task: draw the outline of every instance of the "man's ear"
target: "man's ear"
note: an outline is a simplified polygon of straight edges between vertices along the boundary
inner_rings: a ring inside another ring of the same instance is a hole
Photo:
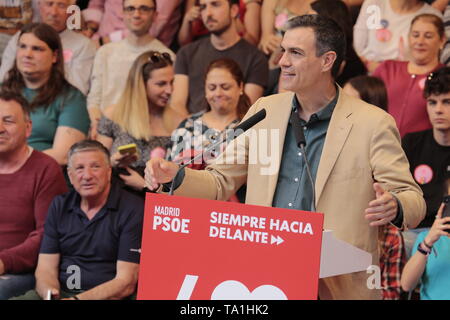
[[[26,121],[26,137],[29,138],[32,132],[32,123],[31,118],[30,120],[27,116]]]
[[[71,169],[71,167],[67,166],[67,175],[71,184],[73,185],[73,173]]]
[[[331,70],[337,57],[336,52],[332,51],[328,51],[322,55],[322,71],[325,72]]]
[[[238,17],[239,11],[239,5],[237,4],[231,4],[231,8],[230,9],[232,18],[235,19]]]

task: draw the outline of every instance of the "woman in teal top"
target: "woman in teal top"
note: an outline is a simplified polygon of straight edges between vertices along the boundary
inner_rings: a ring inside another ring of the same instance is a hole
[[[444,205],[441,205],[435,220],[430,230],[422,232],[418,235],[417,239],[412,251],[411,258],[405,266],[401,279],[402,290],[409,291],[413,290],[419,281],[421,281],[420,292],[420,296],[421,300],[450,300],[450,226],[450,217],[442,217]]]
[[[51,156],[61,165],[66,164],[68,149],[75,143],[86,138],[90,125],[85,96],[77,89],[68,83],[64,76],[64,68],[63,51],[59,36],[54,29],[44,23],[32,23],[23,27],[20,33],[15,65],[11,68],[2,89],[22,94],[31,104],[31,118],[33,125],[32,133],[28,140],[30,146]]]

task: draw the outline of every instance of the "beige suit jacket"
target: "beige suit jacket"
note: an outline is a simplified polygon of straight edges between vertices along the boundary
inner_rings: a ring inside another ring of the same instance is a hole
[[[421,191],[410,174],[408,162],[401,147],[399,134],[395,122],[392,117],[381,109],[344,94],[340,88],[340,94],[329,125],[319,165],[315,184],[317,212],[324,213],[324,228],[333,230],[335,237],[373,254],[373,265],[379,265],[377,244],[378,228],[370,227],[364,212],[369,202],[375,199],[373,184],[376,180],[387,190],[396,196],[402,206],[404,215],[404,227],[413,228],[425,217],[425,203]],[[214,164],[201,171],[186,169],[185,179],[174,194],[190,197],[224,200],[228,199],[242,184],[247,183],[246,203],[271,207],[276,187],[286,130],[292,106],[293,93],[283,93],[259,99],[250,109],[246,118],[265,107],[267,112],[267,117],[253,128],[230,143],[225,151]],[[320,280],[319,293],[321,299],[381,299],[381,291],[367,288],[367,278],[372,275],[365,272],[359,272],[346,275],[332,277]],[[256,155],[268,148],[274,156],[271,161]],[[264,131],[273,139],[263,139]]]

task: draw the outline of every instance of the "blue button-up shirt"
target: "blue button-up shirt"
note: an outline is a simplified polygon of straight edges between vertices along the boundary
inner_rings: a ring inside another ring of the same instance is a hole
[[[297,145],[292,124],[289,120],[284,143],[283,152],[277,186],[273,200],[273,207],[277,207],[309,211],[313,210],[311,206],[313,197],[312,187],[308,177],[303,157],[300,149]],[[311,168],[311,174],[314,181],[315,181],[320,160],[330,120],[338,99],[339,91],[336,89],[336,96],[326,107],[311,116],[308,122],[299,118],[299,120],[304,130],[306,142],[306,155]],[[300,106],[296,96],[294,95],[293,102],[292,113],[297,113]]]

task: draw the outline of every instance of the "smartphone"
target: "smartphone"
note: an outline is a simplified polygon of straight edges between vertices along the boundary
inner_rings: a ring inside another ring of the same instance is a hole
[[[123,155],[129,153],[129,154],[133,154],[137,153],[137,145],[134,143],[130,144],[124,145],[118,147],[117,149],[119,152],[119,153]]]
[[[442,218],[446,217],[450,217],[450,195],[446,195],[443,200],[444,204],[444,209],[442,214]]]

